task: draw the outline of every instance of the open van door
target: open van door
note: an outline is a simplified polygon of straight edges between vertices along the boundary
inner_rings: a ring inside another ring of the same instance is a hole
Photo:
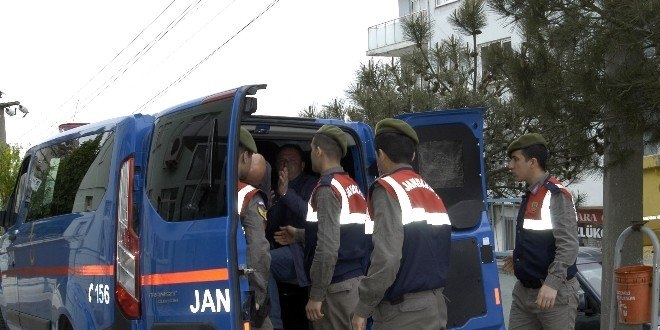
[[[250,97],[266,85],[254,85],[231,90],[195,100],[169,109],[157,114],[148,153],[147,173],[142,206],[141,240],[144,245],[141,254],[143,318],[147,329],[244,329],[241,313],[242,300],[248,288],[247,281],[239,269],[246,264],[245,238],[237,213],[237,200],[236,195],[238,172],[236,164],[239,141],[239,128],[241,117],[256,110],[256,98]]]
[[[504,328],[503,312],[501,302],[497,266],[493,254],[493,235],[486,212],[486,200],[485,177],[483,154],[483,109],[461,109],[407,114],[397,117],[413,127],[417,133],[420,140],[413,166],[433,188],[443,200],[447,208],[452,225],[452,246],[449,277],[444,293],[448,299],[448,328],[461,329],[483,329]]]

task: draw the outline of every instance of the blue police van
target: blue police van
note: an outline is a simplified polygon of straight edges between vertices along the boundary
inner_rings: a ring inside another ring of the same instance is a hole
[[[344,121],[258,115],[256,93],[266,85],[249,85],[193,100],[152,115],[133,115],[85,125],[60,134],[27,150],[9,202],[0,213],[1,236],[0,241],[0,328],[17,329],[250,329],[250,323],[242,312],[242,305],[247,296],[246,243],[237,214],[237,149],[240,125],[252,132],[260,152],[273,164],[277,147],[294,143],[307,152],[312,136],[322,124],[335,124],[343,129],[349,140],[348,154],[342,161],[344,167],[366,192],[377,173],[373,131],[366,123]],[[455,329],[504,329],[497,268],[493,253],[493,234],[486,216],[482,109],[463,109],[409,114],[400,117],[416,129],[420,139],[415,166],[446,203],[453,227],[450,276],[444,293],[448,298],[448,327]]]

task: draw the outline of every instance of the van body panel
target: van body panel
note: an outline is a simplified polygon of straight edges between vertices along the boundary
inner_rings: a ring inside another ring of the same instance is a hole
[[[114,305],[115,203],[118,160],[126,157],[134,152],[136,142],[152,120],[150,116],[131,116],[118,118],[80,127],[60,134],[47,142],[38,145],[27,151],[26,157],[32,157],[24,196],[18,197],[30,202],[22,203],[15,225],[2,238],[5,242],[9,241],[7,252],[11,259],[2,271],[3,276],[2,295],[5,300],[3,307],[18,310],[22,327],[48,327],[62,315],[68,318],[76,328],[106,328],[113,325],[114,309],[109,307]],[[39,181],[39,171],[48,171],[48,176],[60,174],[61,178],[53,181]],[[68,187],[66,181],[71,178],[69,174],[76,177],[76,187]],[[44,191],[55,190],[51,201],[45,201]],[[51,160],[47,168],[36,163]],[[67,200],[68,205],[58,205],[57,200]],[[98,173],[107,173],[104,179],[99,180]],[[18,293],[10,297],[6,293],[13,290]],[[58,152],[70,159],[58,158]],[[76,167],[87,172],[75,172]],[[68,148],[74,152],[61,151]],[[42,208],[35,206],[38,201]]]

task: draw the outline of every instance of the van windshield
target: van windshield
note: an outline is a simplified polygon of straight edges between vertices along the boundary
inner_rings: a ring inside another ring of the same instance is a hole
[[[206,103],[161,117],[156,122],[150,150],[147,180],[147,195],[151,204],[161,217],[168,221],[184,221],[226,216],[228,212],[225,198],[228,125],[230,121],[233,98],[229,98]]]

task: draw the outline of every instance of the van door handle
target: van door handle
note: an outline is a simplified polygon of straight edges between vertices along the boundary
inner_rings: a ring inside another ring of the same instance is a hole
[[[241,265],[240,267],[239,265],[239,272],[241,276],[255,273],[255,269],[249,268],[248,269],[245,265]]]

